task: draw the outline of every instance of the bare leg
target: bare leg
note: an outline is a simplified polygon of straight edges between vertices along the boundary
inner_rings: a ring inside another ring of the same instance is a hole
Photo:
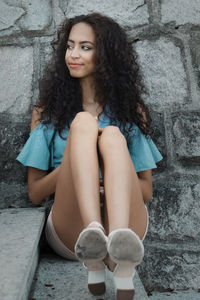
[[[104,225],[108,234],[115,229],[128,227],[134,231],[142,239],[144,235],[147,224],[147,214],[142,195],[137,175],[128,151],[126,140],[117,127],[113,126],[110,126],[105,128],[99,139],[98,144],[101,157],[100,160],[104,170],[104,186],[105,194],[104,217]],[[116,265],[108,257],[105,261],[109,266],[109,268],[113,271]]]
[[[97,123],[92,116],[88,113],[81,113],[77,119],[73,121],[73,133],[71,136],[70,150],[71,160],[71,168],[73,183],[74,181],[75,191],[85,228],[91,221],[96,221],[101,222],[100,209],[99,181],[99,165],[98,161],[97,148],[98,128]]]
[[[95,220],[101,222],[100,211],[99,186],[99,169],[97,151],[97,144],[98,130],[97,123],[93,117],[88,112],[82,112],[77,114],[71,125],[69,134],[57,182],[55,197],[52,213],[52,218],[55,229],[58,235],[63,242],[70,250],[74,251],[74,246],[79,235],[83,228],[87,226],[91,221]]]
[[[147,215],[138,178],[129,154],[126,141],[118,128],[114,126],[107,126],[99,138],[98,146],[99,144],[99,149],[104,165],[104,185],[106,202],[108,230],[109,232],[119,228],[130,228],[137,233],[141,240],[145,232],[147,221]]]

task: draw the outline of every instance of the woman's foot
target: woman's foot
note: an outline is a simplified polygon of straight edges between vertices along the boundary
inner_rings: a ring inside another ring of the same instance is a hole
[[[110,258],[113,262],[117,264],[114,274],[114,278],[116,289],[116,300],[132,300],[134,296],[133,274],[134,274],[135,267],[141,263],[144,255],[144,248],[142,243],[140,239],[135,232],[130,229],[126,228],[127,229],[119,229],[115,230],[109,234],[108,241],[108,251]]]
[[[106,289],[105,284],[105,265],[103,262],[103,260],[107,254],[107,238],[104,233],[104,228],[99,222],[93,222],[88,225],[88,227],[81,232],[75,245],[75,251],[76,255],[80,261],[84,263],[88,270],[88,287],[90,291],[93,295],[100,295],[104,294]]]

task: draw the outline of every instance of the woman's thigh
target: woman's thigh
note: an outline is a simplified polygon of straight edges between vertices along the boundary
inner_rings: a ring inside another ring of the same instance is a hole
[[[56,187],[54,202],[52,209],[52,222],[56,233],[61,240],[70,250],[74,251],[74,246],[80,233],[84,227],[76,195],[75,188],[77,189],[76,183],[73,179],[72,170],[73,166],[71,160],[73,153],[71,153],[72,142],[78,147],[82,147],[82,144],[77,142],[82,134],[87,132],[87,136],[91,138],[96,136],[96,140],[98,133],[98,128],[93,118],[88,112],[82,112],[77,114],[72,123],[70,129],[62,161],[60,168],[58,177]]]
[[[130,156],[129,151],[124,151],[129,149],[125,149],[121,152],[121,159],[118,155],[116,161],[112,160],[112,163],[116,165],[118,164],[122,164],[123,161],[129,161],[126,174],[122,176],[128,176],[127,180],[131,182],[131,191],[127,192],[127,196],[130,197],[129,221],[129,226],[132,230],[138,234],[141,239],[145,236],[148,225],[148,212],[144,202],[140,185],[139,180]],[[111,161],[108,156],[111,154],[109,150],[111,146],[109,141],[108,145],[105,140],[101,147],[105,147],[103,148],[104,156],[104,160],[99,151],[99,159],[101,168],[105,173],[106,167],[106,162],[111,163]],[[104,225],[107,233],[109,233],[109,216],[110,212],[108,212],[107,202],[106,195],[104,195],[105,200],[104,201]],[[114,185],[115,190],[121,189],[124,182],[128,181],[121,177],[120,184],[115,184],[112,176],[107,182],[109,182],[109,186],[106,186],[106,190],[108,190],[112,184],[112,190]],[[121,199],[123,205],[124,201],[128,201],[128,199]],[[117,176],[121,176],[120,172]],[[115,208],[113,205],[112,209],[114,210]],[[121,143],[121,138],[118,142]],[[110,164],[109,166],[111,169],[112,167]],[[127,157],[122,157],[123,155]],[[124,146],[127,147],[127,145]]]

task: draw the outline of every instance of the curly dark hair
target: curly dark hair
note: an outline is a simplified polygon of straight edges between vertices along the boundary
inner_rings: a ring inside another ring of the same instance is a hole
[[[144,103],[141,96],[145,91],[137,62],[137,56],[132,46],[128,41],[127,36],[123,28],[111,18],[97,13],[77,16],[64,21],[58,33],[58,37],[57,41],[53,43],[54,54],[50,64],[45,70],[44,77],[40,83],[40,98],[36,106],[42,108],[41,120],[45,119],[45,123],[53,123],[60,135],[63,129],[67,126],[70,128],[70,123],[78,112],[83,111],[82,102],[82,92],[79,79],[71,77],[65,62],[65,56],[68,38],[71,30],[74,25],[81,22],[89,24],[93,29],[95,34],[96,50],[95,60],[96,70],[94,74],[95,89],[96,95],[95,99],[105,110],[105,105],[108,109],[103,111],[110,119],[111,125],[118,125],[125,136],[129,140],[129,133],[135,123],[146,136],[150,136],[152,132],[150,124],[151,120],[148,108]]]

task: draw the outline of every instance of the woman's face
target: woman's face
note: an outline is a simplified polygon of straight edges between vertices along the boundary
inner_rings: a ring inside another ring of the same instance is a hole
[[[66,64],[69,70],[71,76],[82,79],[83,78],[90,77],[95,71],[95,65],[94,61],[95,53],[95,34],[92,27],[85,23],[81,22],[73,26],[70,32],[69,37],[67,43],[67,49],[65,57]]]

